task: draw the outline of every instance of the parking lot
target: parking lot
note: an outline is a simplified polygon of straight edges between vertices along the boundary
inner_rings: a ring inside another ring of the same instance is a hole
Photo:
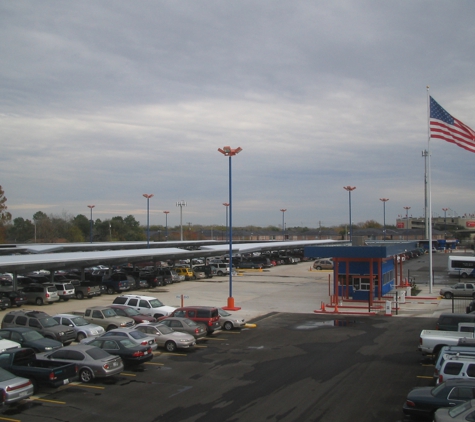
[[[433,327],[440,304],[420,305],[424,312],[411,311],[400,317],[315,314],[322,300],[328,300],[329,272],[310,272],[310,264],[302,263],[297,265],[277,267],[268,272],[251,272],[233,278],[233,289],[236,305],[243,307],[236,314],[256,323],[256,328],[220,333],[200,342],[193,351],[171,354],[158,351],[152,361],[135,370],[128,368],[119,376],[90,384],[73,383],[56,390],[46,390],[19,406],[1,409],[0,420],[41,421],[54,419],[60,421],[118,421],[136,419],[143,421],[360,421],[403,421],[402,406],[411,387],[433,385],[431,363],[423,360],[416,347],[421,329]],[[230,286],[227,278],[215,278],[211,281],[184,282],[140,293],[154,295],[167,305],[196,304],[225,306]],[[99,298],[70,301],[41,307],[49,314],[81,310],[91,305],[111,303],[115,296],[104,295]],[[416,267],[425,265],[422,261],[412,263]]]

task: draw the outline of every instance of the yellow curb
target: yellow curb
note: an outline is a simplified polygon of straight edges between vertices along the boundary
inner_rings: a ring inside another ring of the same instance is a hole
[[[258,326],[255,324],[250,324],[249,323],[245,324],[245,327],[248,328],[255,328]]]

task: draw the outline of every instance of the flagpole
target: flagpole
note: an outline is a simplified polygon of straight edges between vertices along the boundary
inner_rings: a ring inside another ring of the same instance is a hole
[[[428,167],[428,204],[429,208],[428,213],[428,221],[429,247],[429,293],[432,293],[433,281],[432,241],[432,212],[431,189],[431,163],[430,140],[430,101],[429,86],[427,86],[427,119],[428,141],[428,149],[427,153]]]

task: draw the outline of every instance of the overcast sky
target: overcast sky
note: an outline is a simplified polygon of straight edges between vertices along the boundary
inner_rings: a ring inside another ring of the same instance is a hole
[[[424,215],[424,150],[428,150],[427,91],[451,114],[475,130],[475,2],[471,0],[386,1],[372,0],[312,1],[246,0],[92,1],[0,1],[0,180],[11,216],[31,219],[37,210],[54,215],[91,215],[87,205],[94,205],[93,219],[132,215],[142,223],[146,223],[146,200],[141,194],[155,194],[150,200],[150,224],[165,224],[164,210],[169,210],[168,225],[179,225],[180,211],[175,202],[184,199],[183,223],[225,225],[229,159],[217,151],[226,145],[243,150],[232,159],[233,225],[281,225],[284,208],[286,226],[332,226],[349,222],[348,185],[356,187],[351,196],[353,224],[373,219],[383,223],[383,204],[379,198],[390,198],[386,205],[386,223],[392,225],[407,205],[413,218]],[[433,214],[443,216],[442,208],[449,208],[448,215],[475,213],[475,154],[441,140],[430,142]]]

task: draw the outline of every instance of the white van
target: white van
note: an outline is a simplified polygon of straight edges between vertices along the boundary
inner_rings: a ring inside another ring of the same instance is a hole
[[[439,372],[439,376],[437,380],[437,385],[449,379],[455,378],[470,379],[475,380],[475,357],[463,356],[455,355],[453,356],[447,356],[447,359],[443,363],[441,367]]]

